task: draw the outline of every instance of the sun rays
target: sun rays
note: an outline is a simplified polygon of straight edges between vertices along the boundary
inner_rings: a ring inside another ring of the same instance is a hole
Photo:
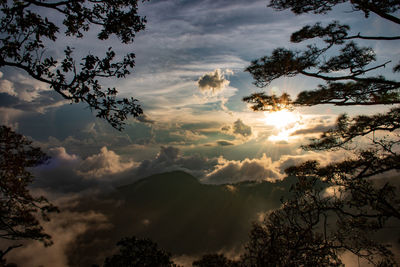
[[[296,131],[302,128],[301,125],[302,116],[297,112],[292,112],[288,110],[282,110],[275,112],[268,112],[264,113],[265,117],[263,120],[265,124],[269,126],[273,126],[273,134],[267,139],[270,141],[288,141],[292,134]]]

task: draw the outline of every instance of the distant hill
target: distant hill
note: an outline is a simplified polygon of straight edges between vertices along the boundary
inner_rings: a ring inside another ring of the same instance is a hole
[[[90,262],[85,262],[82,258],[96,255],[102,258],[106,255],[110,254],[110,250],[121,237],[135,235],[141,237],[148,237],[157,242],[160,246],[176,255],[192,255],[218,251],[222,249],[228,250],[238,248],[246,241],[252,222],[257,220],[263,212],[279,207],[281,197],[289,194],[288,190],[294,182],[293,177],[276,183],[266,182],[247,182],[231,185],[210,185],[202,184],[194,177],[182,171],[175,171],[151,176],[119,188],[110,194],[100,196],[96,199],[86,199],[81,201],[77,208],[82,211],[93,210],[101,212],[107,216],[114,227],[105,231],[91,231],[80,237],[70,252],[72,266],[89,266]]]

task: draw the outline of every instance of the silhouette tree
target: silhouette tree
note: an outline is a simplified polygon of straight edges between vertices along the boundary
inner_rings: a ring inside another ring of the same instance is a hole
[[[135,63],[135,53],[130,53],[119,58],[110,46],[103,57],[88,54],[78,61],[73,56],[73,48],[66,46],[63,59],[57,60],[50,55],[46,55],[46,51],[57,39],[62,29],[65,35],[76,38],[83,38],[85,33],[91,28],[99,29],[97,38],[104,41],[114,34],[124,44],[132,43],[137,32],[144,30],[146,20],[138,15],[138,0],[96,0],[62,1],[23,0],[19,1],[0,1],[0,67],[10,67],[22,70],[35,79],[47,84],[64,98],[76,103],[81,102],[87,103],[90,108],[97,111],[96,116],[107,120],[114,128],[121,130],[128,115],[139,116],[142,110],[135,99],[118,99],[116,88],[102,88],[101,81],[107,78],[122,78],[129,74]]]
[[[45,233],[42,226],[40,225],[39,218],[45,221],[49,220],[49,213],[58,211],[56,207],[49,203],[47,199],[43,197],[34,197],[29,193],[28,186],[33,182],[33,176],[29,169],[44,163],[49,159],[38,147],[33,147],[31,142],[21,135],[16,133],[6,126],[0,126],[0,237],[9,240],[17,240],[28,239],[42,241],[46,246],[51,244],[51,237]],[[0,261],[3,260],[4,255],[14,248],[21,246],[20,244],[14,244],[0,252]]]
[[[352,155],[339,162],[333,162],[323,167],[316,161],[309,161],[286,170],[288,175],[296,175],[300,181],[293,188],[294,198],[284,202],[282,208],[272,213],[264,223],[254,225],[247,251],[248,258],[264,261],[264,255],[270,260],[276,256],[284,262],[289,256],[296,261],[303,264],[317,259],[327,265],[342,264],[338,255],[346,250],[375,264],[393,264],[392,254],[385,245],[376,241],[374,235],[392,219],[400,220],[400,199],[394,186],[370,178],[379,175],[387,175],[400,169],[399,138],[400,108],[396,106],[383,114],[362,115],[351,118],[345,114],[338,117],[335,127],[323,133],[319,139],[311,139],[311,143],[302,146],[304,150],[324,151],[343,150]],[[269,95],[263,92],[253,94],[243,99],[256,111],[276,111],[304,106],[327,104],[339,106],[355,106],[396,105],[400,103],[400,82],[375,73],[380,70],[393,64],[393,71],[396,75],[400,70],[400,62],[378,60],[372,47],[363,47],[358,44],[358,40],[371,41],[387,41],[400,40],[400,36],[364,35],[360,33],[353,34],[349,25],[340,24],[337,20],[324,26],[320,23],[306,26],[291,35],[291,42],[298,43],[317,38],[318,44],[309,45],[303,50],[295,51],[283,48],[277,48],[269,55],[254,61],[246,70],[253,76],[256,85],[260,87],[268,86],[275,79],[300,75],[321,80],[323,82],[316,90],[300,92],[294,101],[288,94],[276,95]],[[355,12],[362,12],[366,18],[373,16],[396,26],[400,25],[400,20],[396,15],[400,5],[398,1],[386,0],[382,1],[362,0],[331,0],[311,1],[271,0],[269,6],[277,10],[291,9],[295,14],[310,13],[328,13],[338,4],[346,3]],[[282,243],[284,250],[276,251],[274,244]]]
[[[118,253],[108,258],[106,258],[103,267],[148,267],[152,266],[167,267],[171,267],[176,266],[171,260],[171,254],[163,250],[158,248],[157,244],[149,239],[139,239],[135,237],[121,239],[117,244],[120,248]]]

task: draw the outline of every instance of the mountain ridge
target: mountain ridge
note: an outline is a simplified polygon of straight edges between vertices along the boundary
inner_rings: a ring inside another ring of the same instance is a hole
[[[225,250],[239,249],[246,241],[252,222],[262,218],[262,214],[269,210],[279,207],[281,197],[289,196],[289,189],[294,179],[273,182],[258,182],[218,185],[203,184],[196,178],[189,174],[182,171],[174,171],[150,176],[126,185],[120,186],[112,193],[100,196],[96,199],[81,201],[80,210],[92,210],[104,214],[114,227],[111,229],[88,232],[81,236],[74,245],[82,248],[74,248],[75,255],[70,254],[72,266],[84,266],[88,263],[81,259],[88,255],[109,255],[109,250],[121,237],[134,236],[150,238],[162,247],[175,255],[200,255]],[[95,246],[89,245],[93,239],[102,240],[102,243],[97,242]],[[79,256],[75,251],[80,251]],[[80,244],[86,244],[85,248]]]

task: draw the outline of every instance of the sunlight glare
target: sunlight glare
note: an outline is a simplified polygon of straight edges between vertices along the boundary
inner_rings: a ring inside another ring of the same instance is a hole
[[[270,141],[288,141],[292,133],[301,128],[301,118],[300,114],[286,110],[283,110],[275,112],[268,112],[264,113],[265,117],[264,121],[266,125],[275,127],[276,132],[267,139]]]
[[[286,127],[299,121],[299,116],[293,112],[291,112],[287,110],[282,110],[280,111],[268,113],[264,113],[266,118],[264,120],[266,125],[274,126],[274,127],[279,129],[286,128]]]

